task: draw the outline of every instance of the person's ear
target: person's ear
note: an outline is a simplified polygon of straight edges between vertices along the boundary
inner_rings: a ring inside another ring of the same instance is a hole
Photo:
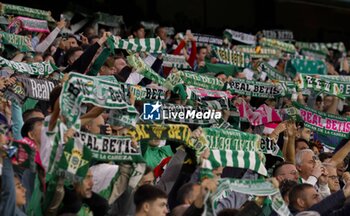
[[[143,209],[145,212],[149,212],[150,208],[150,204],[147,202],[146,201],[143,205]]]
[[[300,173],[301,169],[300,165],[296,165],[296,168]]]
[[[305,208],[305,203],[303,199],[299,198],[297,198],[297,202],[298,206],[303,207],[301,208]]]
[[[28,136],[32,141],[34,138],[34,137],[32,133],[32,131],[28,132]]]

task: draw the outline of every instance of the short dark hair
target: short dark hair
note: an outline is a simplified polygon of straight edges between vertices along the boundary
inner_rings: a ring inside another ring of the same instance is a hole
[[[71,47],[68,51],[67,49],[66,55],[66,59],[68,63],[69,58],[74,55],[75,52],[79,51],[83,51],[84,50],[80,47]]]
[[[28,133],[32,131],[34,128],[36,123],[38,122],[42,122],[45,120],[42,118],[30,118],[30,119],[26,121],[22,127],[21,132],[21,136],[24,137],[28,137]]]
[[[280,184],[279,188],[282,196],[283,198],[286,195],[288,195],[292,188],[298,184],[298,183],[292,180],[284,179],[286,180],[283,180]]]
[[[197,49],[197,53],[199,53],[201,49],[207,49],[207,47],[203,46],[198,46]]]
[[[153,172],[153,168],[149,166],[146,166],[145,170],[144,175],[148,175],[146,174]]]
[[[306,140],[302,138],[299,138],[295,140],[295,148],[297,148],[297,143],[301,142],[305,142],[309,147],[309,142]]]
[[[139,29],[143,29],[141,28],[145,29],[144,25],[143,25],[139,23],[139,24],[136,25],[132,27],[132,33],[133,33],[139,30]]]
[[[184,204],[185,204],[185,201],[187,197],[191,196],[191,195],[193,191],[193,186],[196,184],[192,183],[187,183],[183,185],[182,185],[178,191],[177,192],[177,202],[179,205]]]
[[[303,197],[304,197],[304,190],[311,188],[313,188],[313,186],[309,184],[305,183],[301,183],[303,184],[298,184],[291,189],[289,193],[289,202],[291,206],[295,207],[297,203],[297,199]]]
[[[285,165],[294,165],[293,163],[285,161],[286,162],[277,163],[274,168],[273,171],[273,177],[276,177],[277,176],[280,169]]]
[[[155,34],[158,35],[158,34],[160,30],[160,29],[165,28],[165,26],[159,25],[155,28]]]
[[[158,188],[154,186],[150,185],[143,185],[137,189],[134,195],[134,203],[136,207],[136,211],[139,212],[142,207],[142,205],[146,202],[151,202],[156,200],[157,199],[162,198],[167,199],[167,195],[165,192]]]
[[[219,73],[215,74],[215,77],[217,77],[221,75],[225,75],[225,76],[227,75],[223,72],[217,72]]]
[[[333,157],[333,153],[331,152],[323,152],[318,155],[320,156],[318,156],[321,162],[324,162],[325,160]]]
[[[36,112],[40,112],[43,113],[41,109],[37,108],[32,108],[34,109],[29,109],[22,113],[22,117],[24,122],[31,118],[32,117],[30,117],[32,113]]]

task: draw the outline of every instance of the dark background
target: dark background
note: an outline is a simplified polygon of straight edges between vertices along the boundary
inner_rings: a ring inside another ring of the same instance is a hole
[[[79,5],[86,8],[91,13],[99,11],[117,15],[123,15],[128,28],[139,21],[156,21],[169,26],[174,26],[177,31],[184,31],[189,28],[194,32],[198,32],[218,35],[222,35],[222,31],[227,28],[254,34],[259,30],[266,29],[286,29],[294,31],[294,38],[300,41],[325,42],[330,42],[343,41],[349,48],[350,42],[350,0],[122,0],[87,0],[83,1],[61,0],[33,0],[29,1],[21,0],[4,1],[2,2],[49,10],[52,12],[54,18],[58,20],[61,12],[69,8],[73,8]]]

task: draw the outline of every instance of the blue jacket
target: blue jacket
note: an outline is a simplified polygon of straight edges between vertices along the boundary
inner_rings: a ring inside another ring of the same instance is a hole
[[[3,160],[2,179],[1,191],[0,210],[0,215],[23,216],[27,215],[21,211],[16,205],[16,192],[14,180],[14,174],[12,164],[10,160],[11,159],[6,158]]]

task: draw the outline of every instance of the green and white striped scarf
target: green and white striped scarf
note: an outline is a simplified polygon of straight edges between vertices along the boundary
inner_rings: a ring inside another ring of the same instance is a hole
[[[60,104],[61,114],[66,120],[66,124],[68,128],[72,127],[78,120],[81,112],[81,108],[80,107],[82,103],[90,103],[102,107],[112,109],[126,109],[130,113],[137,113],[137,110],[126,101],[125,95],[120,85],[110,82],[99,79],[95,77],[88,76],[77,73],[71,72],[69,75],[69,80],[63,84],[62,92],[60,98]]]
[[[235,51],[245,53],[250,55],[250,57],[255,58],[279,58],[281,55],[281,51],[278,49],[266,47],[263,47],[259,50],[255,49],[257,48],[253,46],[243,45],[237,45],[233,47],[234,52]]]
[[[166,80],[158,74],[149,66],[138,56],[134,55],[129,55],[127,58],[128,63],[137,70],[137,72],[156,83],[162,85],[164,85]],[[171,86],[167,86],[168,89],[173,89],[173,86],[169,85]]]
[[[82,132],[77,132],[74,137],[74,142],[87,147],[90,149],[93,158],[100,161],[128,162],[133,162],[137,163],[144,162],[140,148],[135,149],[132,145],[132,141],[131,137],[121,136],[113,136],[97,134],[93,134]]]
[[[217,78],[204,75],[195,73],[190,71],[177,71],[179,72],[174,72],[170,74],[166,80],[169,85],[174,86],[178,84],[182,84],[189,85],[206,89],[213,90],[222,90],[224,86],[223,82]]]
[[[38,76],[39,75],[43,75],[45,76],[50,74],[57,70],[58,68],[50,62],[36,62],[28,64],[29,63],[11,61],[4,58],[0,56],[0,66],[3,67],[8,67],[16,72],[30,75],[34,75]]]
[[[1,15],[19,15],[29,17],[46,20],[50,22],[54,22],[55,20],[52,18],[51,13],[50,11],[47,11],[21,6],[10,4],[1,3],[0,6],[0,11]]]
[[[228,29],[225,29],[224,34],[224,36],[230,40],[230,41],[233,40],[241,42],[247,44],[251,45],[255,45],[256,43],[256,36],[254,35],[244,33]]]
[[[212,49],[215,55],[219,60],[221,62],[226,64],[230,64],[241,68],[247,67],[249,64],[250,59],[249,55],[241,52],[233,51],[229,49],[224,48],[215,46],[212,46]]]
[[[262,46],[265,46],[274,48],[279,49],[282,51],[294,54],[295,52],[296,54],[296,50],[293,44],[286,43],[275,39],[261,38],[259,42]]]
[[[123,49],[134,52],[140,52],[159,53],[163,53],[162,41],[159,37],[155,38],[151,38],[137,39],[139,38],[131,39],[121,39],[117,40],[115,36],[112,36],[108,38],[107,42],[112,50],[117,49]]]
[[[163,59],[163,66],[165,67],[169,67],[173,68],[174,67],[178,69],[187,70],[191,70],[191,67],[186,60],[185,56],[179,55],[164,54]]]
[[[276,80],[285,81],[289,79],[283,74],[282,74],[279,72],[274,68],[266,62],[259,62],[257,68],[257,69],[260,73],[264,72],[268,74],[269,79],[274,80]]]
[[[233,150],[220,150],[214,149],[216,150],[210,150],[210,155],[208,160],[203,160],[206,168],[210,169],[214,169],[220,166],[225,167],[232,167],[248,169],[255,171],[262,175],[267,176],[267,171],[264,165],[265,157],[262,153],[257,152],[253,151]]]
[[[13,34],[8,33],[4,32],[0,32],[1,38],[1,43],[5,45],[10,45],[14,47],[20,51],[21,52],[32,52],[34,51],[31,43],[31,39],[29,38],[30,37]]]
[[[71,138],[65,145],[60,161],[58,163],[58,172],[63,172],[65,176],[66,180],[68,180],[71,182],[81,181],[86,175],[88,171],[90,163],[92,156],[92,154],[88,147],[83,145],[83,143],[75,142],[75,139]]]
[[[321,78],[317,78],[312,76],[301,74],[299,74],[299,82],[298,80],[297,86],[299,90],[310,89],[314,90],[316,92],[320,92],[339,97],[340,98],[344,98],[344,97],[341,93],[340,89],[337,84],[338,83]]]
[[[291,82],[285,82],[281,81],[280,83],[279,81],[268,83],[270,82],[260,82],[251,80],[239,79],[234,79],[233,81],[227,84],[227,90],[229,90],[232,94],[236,94],[250,96],[255,97],[270,98],[283,97],[287,95],[291,95],[295,93],[295,84]]]

